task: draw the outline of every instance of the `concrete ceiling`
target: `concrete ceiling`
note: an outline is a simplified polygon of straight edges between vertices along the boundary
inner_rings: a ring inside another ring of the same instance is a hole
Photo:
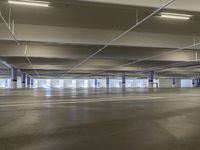
[[[111,0],[106,1],[102,0],[82,0],[78,1],[60,0],[49,0],[51,6],[46,8],[15,5],[8,4],[5,0],[0,1],[0,2],[0,9],[4,17],[8,22],[9,7],[12,11],[12,18],[15,22],[15,35],[23,47],[17,45],[2,20],[0,23],[0,57],[2,61],[0,61],[1,75],[8,75],[10,66],[16,67],[22,72],[28,72],[31,76],[38,77],[32,67],[35,68],[41,77],[54,77],[58,78],[65,77],[72,77],[111,76],[124,74],[135,77],[146,77],[149,70],[155,70],[159,76],[198,77],[200,72],[199,64],[200,56],[200,46],[187,48],[178,52],[171,52],[177,49],[200,42],[200,27],[200,13],[197,7],[198,1],[192,0],[194,3],[183,0],[177,0],[161,11],[189,14],[193,15],[190,20],[176,20],[164,19],[160,17],[158,13],[121,38],[93,57],[76,68],[73,68],[106,44],[132,26],[136,23],[136,12],[139,20],[152,13],[155,9],[161,5],[160,0],[140,0],[142,1],[127,0],[123,1]],[[31,61],[33,65],[31,66],[25,57],[25,54]],[[162,4],[168,1],[163,0]]]

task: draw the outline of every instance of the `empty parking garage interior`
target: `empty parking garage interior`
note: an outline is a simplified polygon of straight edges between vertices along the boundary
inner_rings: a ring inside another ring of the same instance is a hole
[[[125,150],[199,150],[200,144],[200,57],[200,0],[194,0],[0,0],[0,150]]]

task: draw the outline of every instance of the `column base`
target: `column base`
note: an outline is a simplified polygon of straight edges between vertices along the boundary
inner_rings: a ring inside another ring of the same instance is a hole
[[[154,84],[151,82],[149,82],[149,88],[154,88]]]
[[[17,88],[17,81],[12,81],[11,84],[11,88]]]

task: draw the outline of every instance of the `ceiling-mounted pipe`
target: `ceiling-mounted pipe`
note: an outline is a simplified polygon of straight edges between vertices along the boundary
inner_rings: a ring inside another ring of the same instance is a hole
[[[156,55],[148,57],[135,61],[130,62],[119,66],[120,67],[122,67],[134,64],[147,60],[154,58],[160,57],[166,55],[175,53],[186,49],[192,48],[196,46],[199,46],[200,44],[200,43],[196,43],[198,44],[194,44],[180,48],[178,48],[178,49],[166,52],[165,52],[161,54]]]
[[[9,9],[9,14],[8,25],[10,29],[11,27],[11,19],[12,11],[10,7]]]
[[[139,63],[140,62],[141,62],[152,59],[153,58],[155,58],[163,56],[170,54],[171,54],[187,49],[192,48],[198,46],[200,46],[200,43],[196,43],[194,44],[180,48],[166,52],[165,52],[161,54],[155,55],[148,57],[146,57],[142,59],[136,61],[132,61],[128,63],[123,64],[118,66],[114,66],[111,68],[122,67],[123,67]],[[92,75],[96,75],[97,74],[106,72],[107,71],[102,71],[100,72],[95,73]]]
[[[24,53],[24,49],[20,42],[18,41],[14,34],[12,30],[7,23],[0,10],[0,17],[4,23],[10,34],[12,36],[16,43],[19,47],[23,53],[23,54],[26,58],[29,63],[34,71],[38,77],[40,77],[38,72],[37,71],[34,67],[31,61],[28,56]]]
[[[163,5],[161,6],[152,13],[140,21],[124,32],[119,35],[115,38],[106,44],[101,48],[92,54],[76,65],[69,70],[63,73],[64,74],[60,77],[66,77],[64,76],[80,66],[85,63],[92,58],[98,54],[106,48],[110,46],[110,45],[118,40],[124,36],[135,28],[139,26],[139,25],[143,23],[154,15],[158,13],[161,10],[176,0],[171,0],[169,1]]]
[[[145,69],[142,71],[140,71],[136,72],[142,74],[147,73],[148,70],[153,70],[157,72],[163,70],[167,68],[165,67],[178,67],[176,66],[187,64],[193,61],[189,61],[185,62],[173,63],[172,64],[157,66],[159,67],[153,67],[146,69]],[[184,67],[187,68],[195,68],[192,66],[188,67]],[[175,69],[173,68],[169,69],[169,68],[168,69],[170,70]],[[118,75],[113,75],[116,76],[120,76]],[[196,62],[195,60],[194,62]]]

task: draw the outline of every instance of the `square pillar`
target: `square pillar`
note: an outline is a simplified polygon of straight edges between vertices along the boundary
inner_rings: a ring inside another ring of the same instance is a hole
[[[31,79],[31,84],[33,87],[34,83],[34,79]]]
[[[22,83],[25,84],[26,82],[26,73],[22,73]]]
[[[13,82],[17,82],[17,69],[13,67],[12,69],[11,67],[11,79]]]
[[[181,87],[181,80],[178,78],[173,78],[172,81],[172,87],[179,88]]]
[[[171,79],[173,80],[172,83],[172,87],[175,87],[176,85],[176,79],[175,78]]]
[[[99,80],[95,79],[95,88],[99,87],[98,86],[98,81]]]
[[[197,87],[200,87],[200,79],[197,79]]]
[[[106,87],[109,88],[110,86],[110,80],[108,76],[106,79]]]
[[[150,83],[153,83],[154,79],[154,71],[150,71],[148,74],[148,79]]]
[[[126,86],[126,75],[123,75],[122,78],[122,88],[125,88]]]
[[[27,76],[27,84],[30,85],[31,81],[31,80],[30,76]]]
[[[155,86],[153,84],[154,80],[155,72],[153,71],[149,71],[148,76],[149,83],[149,87],[152,88]]]

